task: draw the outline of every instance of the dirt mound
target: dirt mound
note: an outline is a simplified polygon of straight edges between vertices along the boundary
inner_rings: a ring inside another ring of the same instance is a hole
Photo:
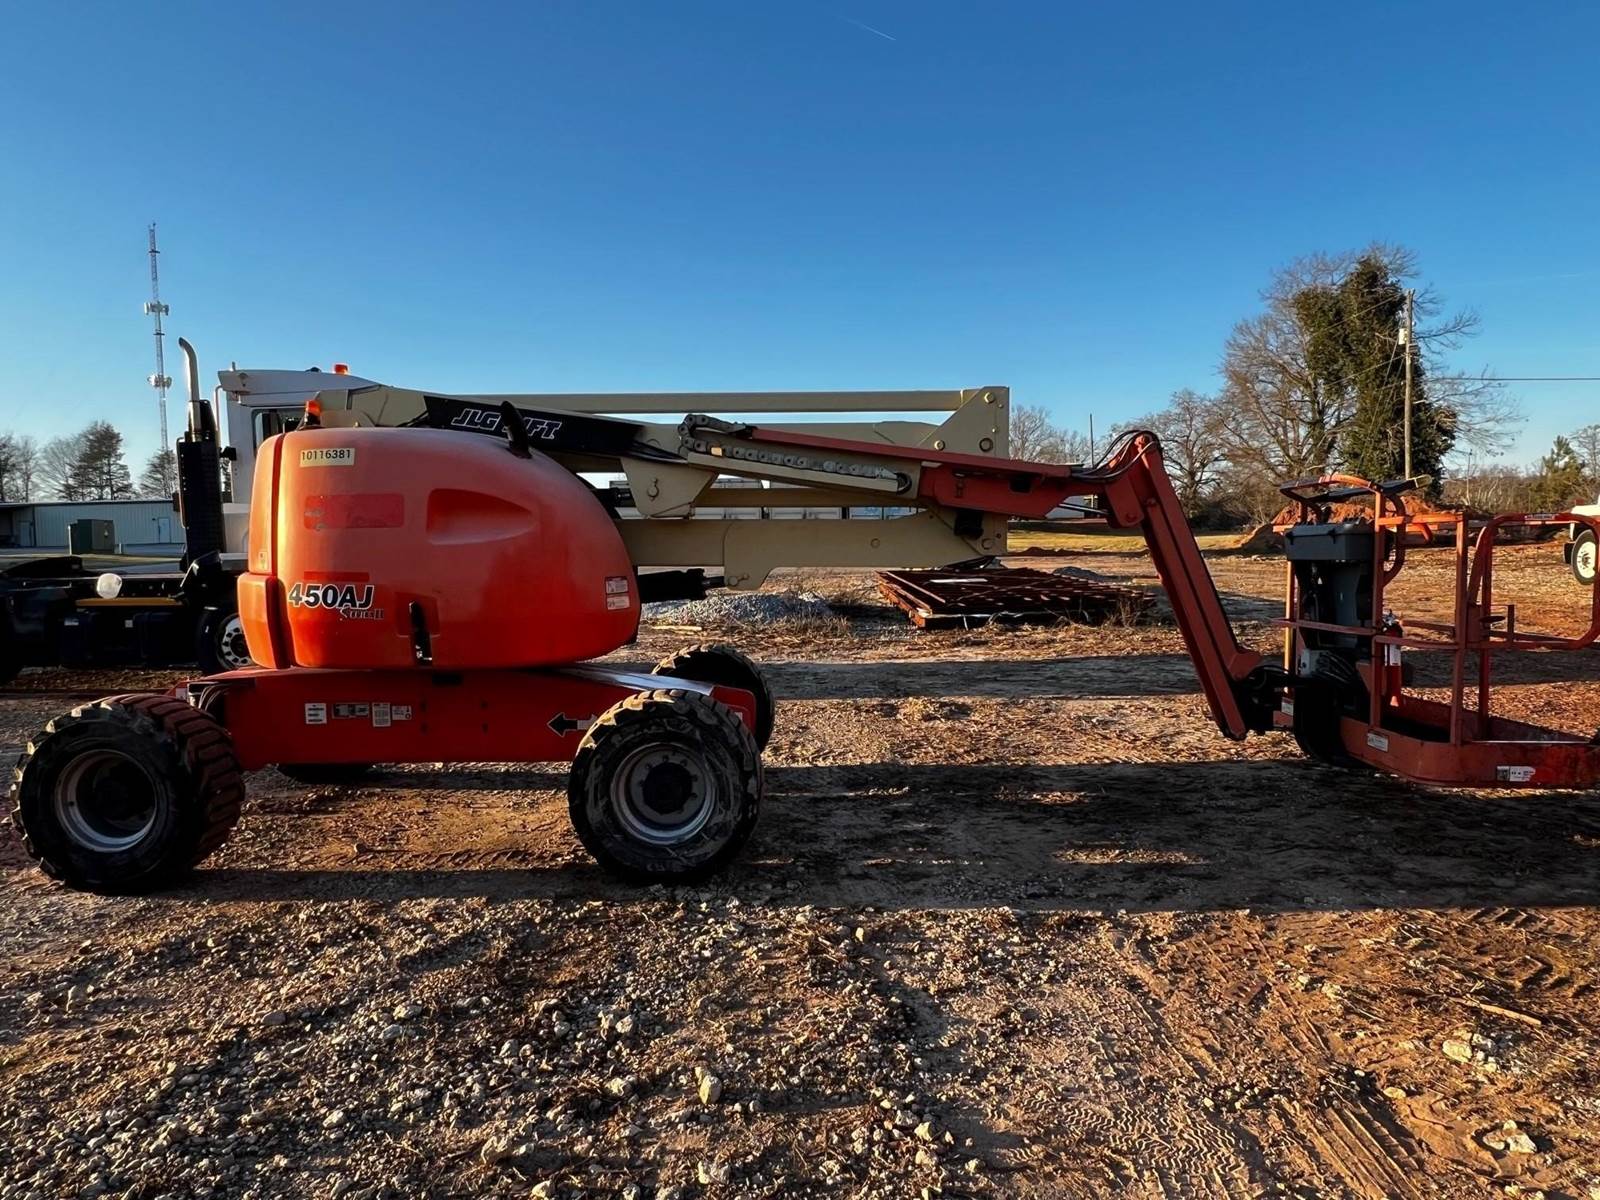
[[[1264,523],[1253,528],[1237,543],[1236,549],[1247,552],[1264,553],[1282,552],[1284,545],[1283,534],[1270,523]]]
[[[1458,518],[1465,512],[1469,519],[1479,519],[1485,514],[1455,506],[1443,505],[1419,493],[1409,493],[1402,498],[1409,514],[1431,524],[1441,520],[1452,521]],[[1337,503],[1329,506],[1329,517],[1334,522],[1357,521],[1370,521],[1372,517],[1372,504],[1365,499]],[[1300,505],[1290,501],[1271,519],[1270,526],[1280,530],[1300,521]]]

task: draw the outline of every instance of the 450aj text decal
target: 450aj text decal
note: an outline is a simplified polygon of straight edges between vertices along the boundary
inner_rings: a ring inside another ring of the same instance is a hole
[[[352,619],[382,620],[384,616],[384,609],[374,607],[375,590],[373,585],[331,582],[295,582],[287,595],[290,607],[316,609],[320,608],[335,611],[340,618]]]

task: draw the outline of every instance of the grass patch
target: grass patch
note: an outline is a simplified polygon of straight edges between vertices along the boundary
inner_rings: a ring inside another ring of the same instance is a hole
[[[1116,530],[1092,530],[1056,531],[1011,530],[1008,534],[1007,553],[1017,554],[1030,547],[1052,551],[1072,550],[1090,553],[1141,553],[1147,548],[1141,533]],[[1195,535],[1201,551],[1232,549],[1236,547],[1242,535],[1237,532],[1206,532]]]

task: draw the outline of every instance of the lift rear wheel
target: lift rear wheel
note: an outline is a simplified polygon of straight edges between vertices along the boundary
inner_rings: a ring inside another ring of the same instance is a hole
[[[211,717],[168,695],[114,695],[54,719],[31,741],[12,774],[12,818],[26,852],[46,874],[78,889],[110,893],[141,893],[170,885],[225,842],[238,820],[244,789],[228,733]]]
[[[708,642],[689,646],[662,660],[651,670],[654,675],[681,678],[709,684],[735,687],[752,692],[756,701],[754,736],[758,749],[765,751],[774,726],[775,708],[772,692],[756,664],[747,656],[729,644]]]
[[[1571,565],[1574,576],[1580,584],[1591,586],[1595,584],[1597,573],[1597,537],[1592,530],[1587,530],[1574,539],[1571,557]]]
[[[569,782],[569,812],[579,840],[609,873],[637,882],[679,882],[702,878],[719,870],[739,852],[756,826],[763,792],[762,770],[756,741],[735,712],[698,693],[664,689],[640,693],[614,705],[591,725],[577,750]]]

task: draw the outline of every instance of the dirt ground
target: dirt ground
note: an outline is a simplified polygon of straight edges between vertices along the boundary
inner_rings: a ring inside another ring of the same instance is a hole
[[[239,834],[180,891],[137,900],[67,893],[30,871],[14,842],[0,845],[0,1196],[438,1196],[1529,1197],[1600,1197],[1600,797],[1440,791],[1309,763],[1282,734],[1232,744],[1216,733],[1172,625],[924,634],[866,607],[837,624],[721,631],[650,628],[616,659],[644,664],[708,633],[736,640],[765,663],[782,703],[767,761],[768,803],[750,855],[700,890],[632,890],[601,877],[569,831],[559,769],[387,769],[362,786],[315,789],[256,772]],[[1509,661],[1498,711],[1590,734],[1600,722],[1600,651]],[[1570,632],[1587,600],[1549,545],[1506,552],[1498,576],[1523,625]],[[1220,555],[1211,562],[1244,641],[1273,646],[1283,561]],[[1448,615],[1448,556],[1415,554],[1395,603],[1401,614]],[[68,698],[0,697],[0,746],[12,751]],[[33,672],[22,688],[109,690],[170,680]],[[1072,565],[1148,583],[1144,557],[1095,553]],[[870,605],[859,578],[824,581]]]

